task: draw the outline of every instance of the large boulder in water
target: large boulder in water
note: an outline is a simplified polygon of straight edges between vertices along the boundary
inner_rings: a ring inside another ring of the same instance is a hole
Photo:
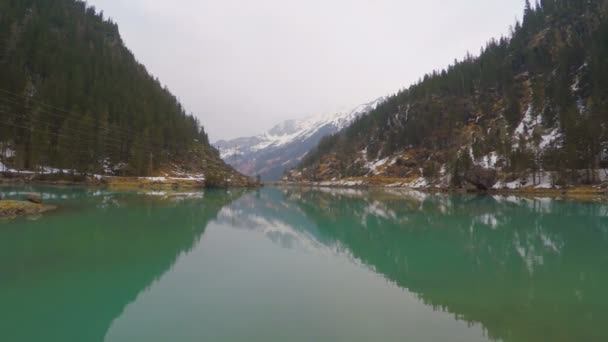
[[[498,179],[498,175],[496,170],[492,170],[483,168],[478,166],[474,167],[465,173],[465,180],[470,183],[474,185],[478,190],[486,191],[491,189],[497,183]]]

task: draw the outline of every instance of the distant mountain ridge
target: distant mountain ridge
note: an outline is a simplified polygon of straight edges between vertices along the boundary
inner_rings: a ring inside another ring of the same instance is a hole
[[[251,176],[260,175],[264,181],[275,181],[281,179],[285,171],[297,165],[322,138],[336,133],[347,127],[358,118],[374,110],[386,100],[383,96],[373,101],[360,105],[350,111],[338,114],[313,116],[305,119],[290,119],[278,124],[266,132],[257,136],[239,138],[227,141],[221,140],[214,144],[220,151],[222,159],[243,173]]]

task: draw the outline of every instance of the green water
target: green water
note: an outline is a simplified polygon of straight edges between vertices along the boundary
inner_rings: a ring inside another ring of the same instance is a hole
[[[170,195],[161,193],[113,192],[80,188],[0,188],[5,197],[20,198],[23,191],[42,191],[47,202],[61,206],[57,212],[8,222],[0,220],[0,341],[456,341],[608,341],[608,204],[582,203],[545,199],[431,195],[414,192],[366,192],[354,190],[283,190],[270,188],[252,192],[226,191]]]

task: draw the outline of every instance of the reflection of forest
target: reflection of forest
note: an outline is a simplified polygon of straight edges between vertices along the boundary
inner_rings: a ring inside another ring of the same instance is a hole
[[[608,207],[604,204],[589,204],[541,199],[534,200],[511,197],[494,197],[427,195],[415,192],[396,193],[384,192],[370,193],[348,190],[303,191],[267,189],[258,198],[247,196],[230,206],[243,219],[249,218],[248,226],[254,227],[256,222],[250,218],[255,214],[258,224],[288,226],[294,231],[293,236],[307,236],[326,246],[341,246],[348,249],[351,254],[372,269],[419,296],[421,300],[439,310],[449,311],[465,321],[482,323],[491,338],[512,341],[587,341],[608,340],[608,297],[605,293],[608,282]]]
[[[189,196],[177,197],[138,196],[133,194],[119,195],[106,192],[84,196],[83,190],[74,192],[58,190],[49,192],[48,197],[80,199],[81,210],[87,210],[85,215],[51,216],[34,223],[25,221],[0,233],[0,330],[7,341],[103,341],[106,333],[114,320],[120,315],[126,306],[171,268],[179,256],[193,248],[204,232],[208,222],[216,217],[220,209],[242,195],[242,192],[209,191],[204,194],[204,199],[193,199]]]

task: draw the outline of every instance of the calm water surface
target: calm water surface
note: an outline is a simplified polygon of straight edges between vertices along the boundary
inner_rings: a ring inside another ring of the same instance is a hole
[[[546,199],[431,195],[414,192],[367,192],[351,190],[306,190],[212,191],[182,194],[113,192],[103,190],[46,188],[28,189],[0,188],[3,195],[20,199],[22,191],[41,190],[48,202],[61,206],[57,212],[10,222],[0,220],[0,341],[471,341],[608,341],[608,205],[601,203],[580,203]]]

